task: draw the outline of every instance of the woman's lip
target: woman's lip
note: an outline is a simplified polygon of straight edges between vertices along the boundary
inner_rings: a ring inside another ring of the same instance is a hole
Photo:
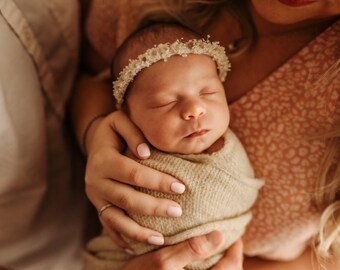
[[[316,2],[315,0],[277,0],[283,4],[290,6],[296,6],[294,7],[301,6],[302,6],[310,4]]]
[[[185,137],[188,138],[192,138],[201,136],[207,133],[209,131],[205,129],[204,130],[200,130],[192,133]]]

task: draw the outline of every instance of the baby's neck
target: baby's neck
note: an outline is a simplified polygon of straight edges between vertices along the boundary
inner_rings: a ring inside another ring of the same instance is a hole
[[[218,151],[223,148],[224,142],[224,137],[221,137],[213,143],[209,148],[204,151],[203,152],[203,153],[210,154],[211,154]]]

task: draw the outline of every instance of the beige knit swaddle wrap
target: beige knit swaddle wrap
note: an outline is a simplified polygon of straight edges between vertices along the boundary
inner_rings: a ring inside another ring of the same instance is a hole
[[[251,218],[250,209],[256,199],[259,188],[263,185],[263,181],[254,178],[254,173],[245,151],[238,139],[229,129],[225,135],[225,142],[222,149],[212,154],[193,154],[189,155],[175,154],[168,154],[153,149],[150,159],[140,161],[141,163],[174,176],[182,181],[186,186],[186,192],[181,195],[171,195],[140,188],[136,188],[155,197],[167,198],[178,202],[182,206],[183,214],[180,218],[172,218],[145,216],[129,213],[134,220],[145,227],[151,228],[162,233],[165,238],[165,245],[172,245],[183,241],[191,237],[205,234],[214,230],[221,230],[225,236],[225,243],[220,253],[202,261],[196,261],[184,269],[197,270],[209,269],[220,259],[227,248],[243,234],[246,226]],[[115,244],[107,235],[104,234],[91,240],[87,246],[86,259],[86,269],[93,270],[99,269],[118,270],[129,260],[133,257],[120,249]],[[160,247],[130,241],[131,246],[137,255],[144,254]]]

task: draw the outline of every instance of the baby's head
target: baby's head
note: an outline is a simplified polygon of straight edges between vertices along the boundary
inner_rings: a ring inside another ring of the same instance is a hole
[[[113,62],[114,86],[114,93],[119,108],[124,109],[135,124],[143,133],[146,138],[153,146],[162,151],[186,154],[195,153],[200,153],[206,150],[224,134],[228,127],[229,121],[229,114],[227,102],[222,82],[229,68],[229,62],[222,47],[215,43],[203,39],[198,35],[187,29],[176,25],[168,24],[158,24],[147,27],[132,35],[119,49]]]

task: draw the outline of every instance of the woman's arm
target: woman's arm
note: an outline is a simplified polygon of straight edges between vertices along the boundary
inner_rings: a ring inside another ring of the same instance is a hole
[[[88,124],[96,117],[100,115],[104,118],[105,114],[108,114],[114,111],[114,105],[108,82],[96,80],[89,75],[80,75],[76,83],[76,86],[73,95],[70,109],[72,122],[75,134],[78,142],[82,150],[85,151],[86,145],[84,134]],[[89,128],[87,131],[87,139],[91,133]],[[93,121],[92,126],[95,127],[94,123]],[[96,119],[100,120],[99,118]]]
[[[270,261],[258,258],[245,258],[244,270],[299,270],[336,270],[340,269],[340,265],[332,262],[325,263],[321,265],[317,260],[314,255],[312,250],[309,248],[300,256],[294,260],[286,262]]]

